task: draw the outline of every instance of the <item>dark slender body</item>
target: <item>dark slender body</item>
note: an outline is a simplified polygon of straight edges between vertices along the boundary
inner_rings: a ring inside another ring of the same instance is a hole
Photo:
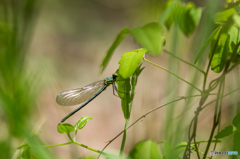
[[[100,94],[107,88],[107,85],[104,86],[104,87],[93,96],[87,101],[84,103],[79,107],[72,112],[61,120],[61,122],[63,122],[78,111],[88,104],[90,102]]]
[[[69,118],[71,116],[81,109],[85,106],[100,94],[110,85],[113,84],[113,92],[115,88],[116,89],[115,83],[118,76],[114,74],[113,73],[112,77],[107,78],[103,80],[95,82],[91,84],[84,87],[67,91],[63,92],[58,95],[56,100],[58,104],[66,106],[69,106],[83,103],[82,105],[73,111],[68,115],[61,120],[61,122],[63,122]]]

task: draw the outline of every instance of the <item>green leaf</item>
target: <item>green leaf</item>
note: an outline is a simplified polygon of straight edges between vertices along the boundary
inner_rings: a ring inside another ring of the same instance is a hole
[[[158,55],[161,53],[162,47],[164,43],[165,39],[162,35],[163,30],[159,23],[150,23],[144,26],[145,27],[140,27],[134,28],[131,30],[131,34],[134,36],[135,40],[145,48],[153,55]]]
[[[160,150],[156,142],[152,141],[153,140],[150,140],[146,141],[142,141],[137,144],[130,152],[129,157],[132,159],[161,159],[163,158]]]
[[[65,124],[58,124],[57,128],[58,132],[62,134],[65,133],[69,134],[70,132],[74,132],[74,127],[71,125],[67,123],[63,123]]]
[[[176,151],[174,150],[168,142],[164,141],[163,144],[164,151],[165,157],[167,159],[179,159],[179,158]]]
[[[238,132],[240,133],[240,113],[238,113],[234,118],[232,122],[232,124],[236,127]]]
[[[142,48],[143,49],[132,50],[134,51],[124,53],[122,56],[122,58],[119,62],[120,66],[119,67],[119,74],[123,77],[121,78],[126,79],[132,76],[140,62],[141,62],[144,54],[147,53],[147,50]]]
[[[194,29],[196,28],[199,23],[201,18],[202,12],[202,8],[198,7],[194,7],[192,8],[188,11],[189,17],[190,15],[192,22],[193,20]]]
[[[217,22],[221,22],[221,23],[225,22],[233,15],[237,13],[235,9],[233,8],[229,8],[225,10],[217,13],[213,16],[213,21]]]
[[[131,81],[131,85],[130,84],[130,78],[124,79],[122,77],[119,73],[119,71],[117,71],[117,73],[119,77],[117,79],[118,90],[118,94],[121,99],[122,110],[125,118],[127,121],[130,117],[131,111],[133,100],[135,93],[135,87],[137,83],[138,77],[144,68],[141,68],[141,63],[137,68],[133,75],[132,76]],[[132,85],[132,91],[131,88],[131,87]],[[130,92],[131,90],[131,94],[130,93]]]
[[[113,54],[115,50],[118,46],[125,38],[130,32],[129,28],[123,28],[120,32],[115,40],[112,44],[110,48],[108,50],[100,66],[100,72],[102,73],[106,67],[111,58],[111,57]]]
[[[212,53],[213,55],[211,63],[211,68],[212,68],[214,72],[219,73],[223,70],[224,67],[228,56],[229,42],[229,35],[225,33],[222,32],[222,33],[217,44],[216,49],[215,46],[218,38],[218,34],[215,35],[211,43],[211,45],[209,51],[209,60],[211,59]]]
[[[130,115],[130,109],[131,105],[130,107],[131,99],[130,93],[131,87],[130,82],[130,78],[124,79],[122,77],[119,73],[119,71],[117,71],[118,76],[117,80],[116,84],[117,82],[118,88],[118,94],[121,99],[121,103],[122,109],[124,116],[124,117],[126,120],[129,119]]]
[[[133,90],[135,90],[135,87],[137,83],[138,79],[138,77],[141,73],[145,67],[141,68],[142,64],[140,64],[137,68],[132,77],[131,84],[132,86],[132,91],[135,92]],[[132,98],[133,100],[133,97]]]
[[[236,47],[240,39],[240,32],[239,30],[236,26],[232,25],[231,26],[228,31],[229,37],[230,35],[229,44],[229,53],[233,53],[234,49],[236,49]],[[238,48],[237,51],[238,53],[240,50],[240,48]]]
[[[191,19],[190,15],[188,13],[189,9],[190,8],[194,7],[190,4],[190,6],[188,7],[185,6],[187,5],[183,5],[179,4],[176,11],[175,12],[176,22],[177,24],[185,35],[188,35],[193,32],[193,31],[195,27],[193,21]]]
[[[231,125],[228,126],[224,129],[219,132],[214,138],[219,138],[217,139],[223,138],[230,135],[236,131],[236,128]]]
[[[177,22],[183,32],[186,36],[190,35],[195,29],[199,23],[201,17],[202,11],[202,9],[200,8],[195,7],[194,4],[189,2],[188,4],[184,6],[182,5],[179,6],[179,10],[181,10],[181,14],[176,15],[178,18]]]
[[[183,33],[187,36],[193,32],[199,23],[202,13],[202,9],[194,6],[194,4],[190,2],[186,4],[186,3],[179,2],[173,1],[175,2],[169,2],[171,3],[164,13],[163,12],[163,16],[160,20],[160,24],[162,24],[164,20],[165,27],[166,26],[168,30],[174,22],[175,23],[179,26]]]
[[[237,131],[234,135],[234,146],[233,150],[236,151],[240,152],[240,133],[238,132]]]
[[[201,48],[197,55],[196,60],[195,58],[194,64],[196,64],[200,58],[207,47],[213,39],[217,33],[218,36],[217,32],[218,34],[221,28],[219,26],[218,28],[214,30],[212,34],[211,34],[207,40]]]
[[[82,117],[77,123],[76,123],[74,127],[75,131],[78,129],[82,129],[86,124],[88,120],[92,119],[94,118],[87,116]]]
[[[234,14],[232,17],[234,23],[239,29],[240,27],[240,16],[238,14]]]

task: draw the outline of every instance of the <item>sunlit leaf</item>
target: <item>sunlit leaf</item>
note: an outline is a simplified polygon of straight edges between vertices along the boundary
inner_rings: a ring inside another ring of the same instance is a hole
[[[216,22],[225,22],[233,15],[237,13],[235,9],[233,8],[229,8],[225,10],[217,13],[213,16],[213,20]]]
[[[145,48],[153,55],[158,55],[161,53],[162,47],[165,41],[165,39],[162,35],[163,30],[161,26],[157,23],[150,23],[144,26],[145,27],[140,27],[134,28],[131,30],[131,34],[134,36],[135,40]]]
[[[233,25],[229,28],[228,33],[230,37],[229,42],[229,53],[233,53],[233,52],[240,40],[240,30],[235,26]],[[240,48],[238,48],[237,51],[238,53],[240,50]]]
[[[74,127],[71,125],[67,123],[63,123],[65,124],[58,124],[57,128],[58,132],[62,134],[65,133],[69,134],[70,132],[74,132]]]
[[[212,68],[214,72],[219,73],[223,70],[226,61],[228,56],[229,42],[229,35],[225,33],[222,33],[219,39],[218,44],[217,41],[218,39],[218,34],[215,34],[215,35],[211,43],[211,45],[209,51],[209,61],[212,57],[211,68]],[[218,46],[215,46],[216,44],[217,43],[217,45]],[[213,57],[212,55],[213,53]]]
[[[190,15],[192,22],[193,20],[193,24],[196,28],[199,23],[201,18],[202,12],[202,8],[198,7],[193,7],[189,10],[188,14]]]
[[[130,106],[129,104],[131,103],[131,99],[130,92],[131,91],[130,78],[124,79],[122,77],[119,73],[119,71],[117,71],[118,76],[117,80],[116,84],[117,82],[118,88],[118,94],[121,99],[121,103],[122,109],[124,116],[124,117],[126,120],[129,119],[130,115]]]
[[[137,49],[139,50],[134,50],[130,52],[127,52],[122,55],[122,59],[119,62],[120,66],[119,67],[119,74],[124,78],[122,79],[126,79],[132,76],[132,75],[142,60],[144,54],[148,52],[146,49]]]
[[[236,14],[235,13],[232,17],[234,24],[237,25],[238,28],[240,28],[240,15]]]

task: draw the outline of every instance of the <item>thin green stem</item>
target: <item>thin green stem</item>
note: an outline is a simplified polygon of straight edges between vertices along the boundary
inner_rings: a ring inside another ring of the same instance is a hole
[[[125,129],[122,131],[107,143],[107,144],[102,150],[102,152],[105,150],[108,145],[109,145],[117,138],[123,133],[124,133],[125,130],[127,130],[137,123],[139,121],[144,118],[149,114],[157,110],[158,109],[159,109],[173,103],[178,101],[188,99],[186,98],[198,97],[202,95],[191,95],[193,96],[189,96],[182,98],[184,97],[180,97],[179,99],[174,100],[170,102],[155,108],[146,113],[139,118],[129,126]],[[98,159],[100,156],[99,154]]]
[[[60,144],[52,145],[43,146],[44,148],[55,147],[66,145],[73,143],[72,141],[70,142]]]
[[[71,141],[74,141],[68,132],[67,135]]]
[[[228,93],[221,97],[221,99],[222,99],[227,96],[233,93],[238,90],[240,90],[240,88],[238,88]],[[210,102],[206,104],[202,107],[202,109],[206,108],[206,107],[216,101],[218,99],[214,99],[216,100],[213,100]]]
[[[207,157],[207,154],[210,147],[211,143],[215,130],[219,123],[218,113],[216,112],[221,111],[219,108],[222,100],[221,99],[222,92],[224,87],[224,83],[225,82],[221,81],[220,88],[219,86],[217,101],[215,107],[214,116],[213,125],[210,136],[208,142],[203,158],[204,159]]]
[[[218,120],[217,118],[218,122],[218,130],[217,134],[220,132],[221,122],[221,116],[222,108],[223,98],[220,98],[220,106],[218,116]],[[215,151],[217,144],[218,136],[217,136],[216,141],[214,145],[213,151],[214,150]],[[224,95],[224,88],[223,86],[221,97]],[[225,85],[225,79],[223,79],[223,85]],[[212,155],[211,158],[213,157]]]
[[[232,71],[235,67],[239,65],[239,62],[238,62],[235,64],[229,69],[228,70],[226,73],[227,74]]]
[[[202,73],[205,74],[205,72],[193,64],[186,61],[178,57],[172,53],[168,52],[170,51],[164,50],[163,51],[168,54],[181,61],[195,68]]]
[[[150,63],[151,64],[164,70],[178,78],[191,86],[200,92],[203,92],[198,88],[196,87],[192,84],[183,79],[177,75],[166,69],[150,61],[145,58],[142,59],[145,60],[145,61]]]
[[[83,147],[89,150],[96,152],[100,154],[102,154],[106,156],[108,154],[103,152],[99,150],[97,150],[95,149],[80,143],[75,141],[72,141],[70,142],[60,144],[52,145],[43,146],[44,148],[55,147],[62,146],[66,145],[71,144],[73,143]]]
[[[197,146],[196,136],[194,136],[194,144],[195,146],[198,159],[200,159],[199,151],[198,147],[200,146]]]
[[[125,145],[127,133],[128,123],[129,125],[129,120],[126,120],[125,124],[123,137],[121,147],[119,156],[122,157]]]
[[[105,155],[105,156],[108,154],[101,151],[90,147],[75,141],[72,142],[87,149],[98,153],[101,154]]]

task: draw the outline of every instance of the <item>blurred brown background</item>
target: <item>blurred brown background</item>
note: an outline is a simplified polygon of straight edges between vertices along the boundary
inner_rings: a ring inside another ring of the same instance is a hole
[[[144,25],[153,21],[158,21],[161,14],[165,6],[166,1],[158,1],[154,0],[148,1],[141,0],[127,1],[94,0],[92,1],[61,0],[57,1],[46,1],[40,5],[39,13],[36,17],[37,19],[28,58],[29,68],[37,71],[40,77],[40,80],[44,85],[39,96],[37,105],[33,105],[36,110],[32,119],[37,126],[33,128],[33,132],[42,131],[38,135],[47,145],[64,143],[69,141],[66,135],[57,133],[57,124],[69,113],[79,106],[65,107],[57,105],[55,100],[58,93],[70,89],[79,88],[98,80],[101,80],[112,75],[118,68],[118,62],[124,52],[126,52],[142,47],[135,43],[133,37],[127,37],[123,42],[116,50],[111,60],[103,74],[99,74],[99,66],[106,52],[117,35],[122,28],[127,27],[131,28]],[[94,148],[100,150],[106,145],[106,142],[110,140],[123,130],[125,121],[122,112],[120,99],[112,95],[112,89],[110,87],[89,104],[66,121],[68,123],[74,124],[83,116],[91,116],[94,120],[89,120],[85,128],[78,132],[77,141]],[[153,66],[143,61],[143,66],[146,67],[140,76],[136,91],[136,96],[134,100],[130,124],[150,110],[186,94],[189,86],[175,78],[176,85],[172,85],[172,91],[166,90],[168,83],[168,73]],[[168,135],[168,138],[174,138],[175,128],[171,127],[173,134],[165,134],[168,127],[166,124],[166,107],[156,111],[134,126],[128,131],[125,152],[128,153],[133,146],[138,142],[145,139],[152,139],[158,141],[163,141]],[[191,54],[198,42],[194,35],[190,37],[186,37],[180,33],[176,36],[173,28],[166,36],[170,41],[167,40],[166,49],[170,51],[179,51],[179,56],[192,63],[195,56]],[[181,109],[184,105],[184,100],[176,104],[174,108],[174,116],[168,117],[173,122],[175,122],[186,112],[182,127],[184,134],[179,134],[181,139],[186,141],[189,122],[193,116],[195,107],[198,103],[198,98],[192,100],[192,105],[185,111]],[[95,153],[85,149],[76,145],[67,145],[54,148],[48,148],[60,158],[74,158]],[[212,118],[209,114],[213,108],[210,108],[202,113],[201,120],[198,127],[205,127],[204,131],[200,129],[198,135],[199,139],[206,140],[209,133],[212,124]],[[170,56],[163,54],[159,57],[153,57],[146,54],[146,58],[162,66],[171,70],[168,66],[176,62],[173,60],[169,61]],[[195,75],[191,73],[191,68],[181,63],[178,68],[178,74],[183,78],[187,80],[192,80]],[[110,145],[106,150],[107,152],[112,151],[118,153],[121,143],[122,135]],[[195,1],[195,5],[203,5],[203,1]],[[174,43],[174,39],[182,39]]]

